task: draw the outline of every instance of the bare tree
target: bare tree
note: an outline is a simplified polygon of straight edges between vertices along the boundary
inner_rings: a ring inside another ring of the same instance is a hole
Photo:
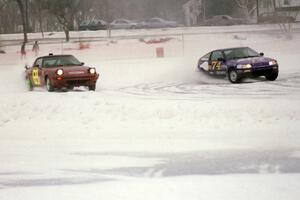
[[[47,0],[47,3],[49,12],[55,16],[60,24],[61,24],[63,29],[65,33],[67,43],[70,39],[69,31],[74,29],[74,22],[76,13],[79,12],[79,6],[80,0]]]
[[[257,4],[255,0],[236,0],[234,1],[238,4],[237,5],[241,10],[244,16],[247,20],[250,20],[251,16],[255,11],[256,10],[258,5]]]
[[[14,1],[8,0],[0,0],[0,33],[9,33],[16,32],[16,25],[19,24],[20,19],[21,19],[20,15],[18,11],[18,5],[17,5],[15,0]]]
[[[44,20],[43,20],[49,13],[47,11],[47,2],[44,0],[33,0],[31,6],[32,6],[33,14],[38,20],[39,24],[39,30],[41,31],[43,38],[44,36],[44,30],[43,25]]]
[[[292,33],[293,31],[294,19],[296,19],[298,14],[299,14],[299,10],[296,10],[292,8],[291,8],[284,10],[283,15],[285,16],[285,20],[279,20],[278,24],[280,27],[280,28],[287,39],[292,39],[293,37]],[[276,15],[278,15],[278,12],[275,8]]]
[[[5,4],[6,3],[2,0],[0,2],[0,33],[2,33],[3,32],[2,27],[2,22],[3,24],[2,19],[3,18],[2,14],[4,10]]]
[[[28,37],[27,37],[29,20],[28,17],[28,0],[16,0],[17,3],[21,14],[23,29],[24,38],[24,42],[27,43],[28,41]]]

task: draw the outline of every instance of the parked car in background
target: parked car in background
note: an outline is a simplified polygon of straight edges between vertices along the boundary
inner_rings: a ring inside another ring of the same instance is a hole
[[[138,27],[138,23],[136,22],[125,19],[117,19],[113,21],[110,24],[110,28],[113,29],[134,29]]]
[[[170,21],[159,18],[152,18],[141,22],[139,26],[142,28],[169,28],[181,26],[175,21]]]
[[[206,20],[204,20],[204,22],[200,25],[209,26],[228,26],[232,25],[247,24],[247,20],[246,20],[242,18],[234,18],[228,15],[215,15],[217,16],[213,16],[213,17]]]
[[[89,28],[90,20],[84,20],[80,23],[79,28],[79,30],[88,30]]]
[[[90,31],[91,30],[106,30],[108,26],[108,23],[103,20],[95,19],[91,21],[88,27]]]
[[[79,86],[86,86],[90,90],[94,91],[96,88],[96,83],[98,79],[99,75],[94,67],[90,67],[84,66],[84,64],[77,60],[74,56],[70,55],[58,55],[48,54],[50,55],[37,58],[31,67],[25,66],[25,77],[27,84],[29,90],[31,91],[35,87],[46,87],[49,92],[59,89],[63,88],[72,89]]]
[[[258,19],[258,23],[291,23],[296,21],[296,19],[294,17],[290,16],[285,16],[281,14],[278,14],[273,12],[271,13],[263,13],[259,15]]]
[[[108,23],[103,20],[95,19],[91,20],[84,20],[80,23],[79,28],[79,30],[106,30],[108,25],[106,24]]]
[[[264,57],[264,53],[258,53],[254,50],[248,47],[236,47],[238,48],[218,49],[206,54],[199,59],[197,67],[201,71],[208,73],[212,75],[222,75],[227,76],[231,83],[239,83],[242,78],[249,77],[255,77],[264,76],[268,80],[273,81],[277,79],[279,71],[279,67],[276,59]]]

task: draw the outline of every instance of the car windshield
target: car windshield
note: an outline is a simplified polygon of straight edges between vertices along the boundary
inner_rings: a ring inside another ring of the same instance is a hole
[[[44,58],[43,65],[44,67],[48,67],[65,66],[77,66],[81,65],[80,61],[78,61],[75,57],[70,55],[71,56],[56,56]]]
[[[247,48],[235,48],[237,49],[232,49],[224,50],[224,53],[226,57],[226,59],[230,60],[233,59],[247,58],[252,57],[259,57],[259,54],[255,51],[253,49]]]

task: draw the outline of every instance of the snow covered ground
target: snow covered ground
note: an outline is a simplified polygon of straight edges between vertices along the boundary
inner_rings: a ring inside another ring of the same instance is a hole
[[[32,92],[27,92],[22,76],[26,62],[31,64],[34,59],[33,53],[29,52],[26,60],[20,60],[19,46],[9,46],[5,48],[6,54],[0,54],[0,200],[44,200],[145,199],[187,199],[191,200],[208,199],[298,200],[300,196],[300,78],[299,56],[300,36],[296,31],[292,40],[288,40],[278,33],[270,31],[277,28],[270,25],[265,27],[241,26],[233,27],[230,31],[223,27],[208,29],[195,28],[186,30],[162,30],[153,32],[163,38],[172,39],[164,43],[154,44],[146,44],[137,38],[105,41],[85,42],[90,48],[79,50],[79,43],[42,43],[40,54],[57,53],[73,54],[88,65],[95,66],[100,74],[96,92],[90,92],[83,88],[78,88],[74,91],[61,91],[49,93],[44,89],[36,89]],[[277,59],[280,66],[280,74],[278,80],[269,83],[262,78],[245,80],[242,84],[234,85],[224,78],[215,78],[202,74],[195,69],[199,57],[216,48],[234,47],[235,46],[249,46],[266,55]],[[157,47],[164,47],[165,58],[156,58],[155,52]],[[127,36],[134,35],[134,31],[119,31],[118,34]],[[0,38],[17,39],[22,35],[5,35]],[[97,32],[84,32],[92,36]]]

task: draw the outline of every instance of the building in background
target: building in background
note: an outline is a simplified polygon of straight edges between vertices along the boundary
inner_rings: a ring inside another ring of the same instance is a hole
[[[295,21],[300,21],[300,0],[258,0],[260,1],[259,8],[259,15],[261,15],[265,13],[277,13],[280,15],[290,16],[295,18],[297,20]]]

